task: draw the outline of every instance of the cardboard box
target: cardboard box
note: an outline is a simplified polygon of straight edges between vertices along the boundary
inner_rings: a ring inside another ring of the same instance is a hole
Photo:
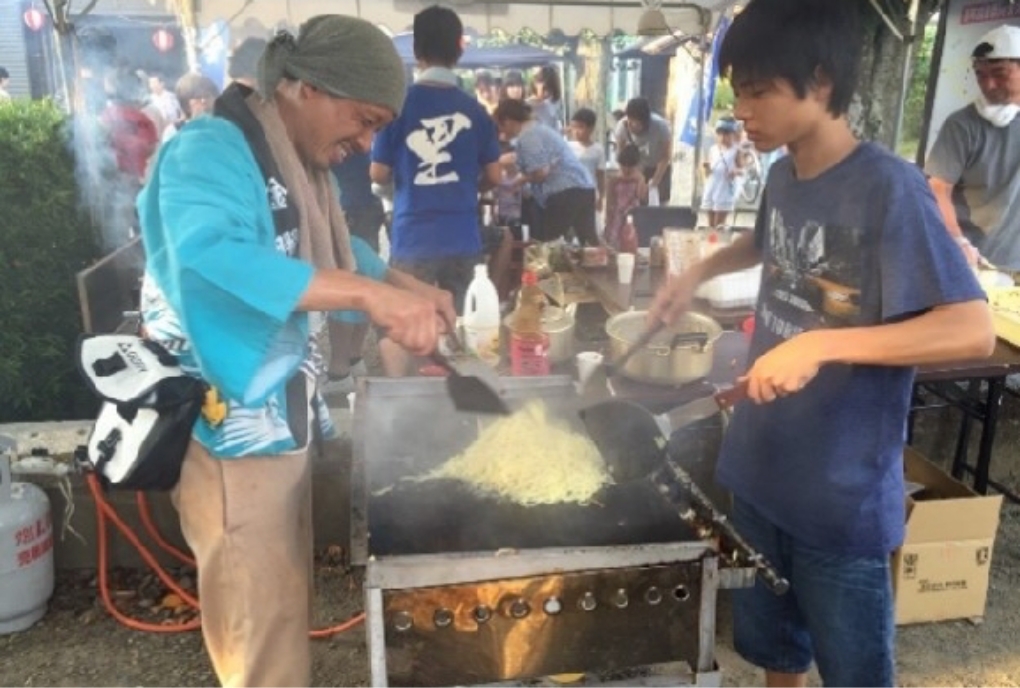
[[[923,490],[906,499],[907,521],[904,545],[893,554],[893,576],[897,624],[905,624],[984,616],[992,553],[1002,499],[1001,495],[982,496],[953,478],[912,448],[906,447],[904,456],[906,480],[925,486]]]

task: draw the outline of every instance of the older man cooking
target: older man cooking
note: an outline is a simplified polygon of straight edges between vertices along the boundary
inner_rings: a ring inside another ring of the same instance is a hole
[[[260,61],[259,92],[235,83],[216,102],[213,116],[193,121],[163,148],[137,204],[147,256],[142,315],[148,335],[176,354],[184,370],[207,381],[226,402],[226,419],[204,416],[196,422],[174,494],[184,535],[197,560],[204,640],[219,680],[225,685],[310,685],[311,474],[307,448],[317,430],[328,431],[328,413],[317,391],[321,358],[315,350],[308,313],[318,311],[362,311],[391,338],[417,355],[433,351],[445,320],[454,319],[451,296],[386,267],[364,242],[350,238],[331,185],[329,166],[350,150],[368,151],[373,133],[400,113],[404,98],[403,67],[390,39],[371,23],[350,17],[323,15],[307,20],[296,37],[284,32],[272,39]]]

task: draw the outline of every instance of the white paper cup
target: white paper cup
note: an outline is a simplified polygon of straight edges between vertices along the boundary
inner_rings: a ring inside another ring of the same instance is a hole
[[[633,277],[635,262],[635,254],[631,253],[619,253],[616,257],[616,261],[618,273],[618,281],[622,284],[630,284]]]
[[[596,369],[603,361],[603,356],[600,352],[587,351],[576,353],[575,360],[578,373],[578,381],[580,385],[584,384]]]

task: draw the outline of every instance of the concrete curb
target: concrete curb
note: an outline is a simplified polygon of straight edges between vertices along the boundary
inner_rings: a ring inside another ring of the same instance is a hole
[[[72,472],[66,475],[65,489],[61,489],[63,466],[68,463],[75,447],[86,442],[93,421],[67,421],[46,423],[24,423],[0,425],[0,435],[12,436],[18,443],[18,451],[23,460],[15,462],[14,480],[36,484],[44,490],[49,498],[54,526],[54,559],[57,569],[95,568],[97,564],[97,539],[95,505],[83,477]],[[340,432],[340,438],[326,444],[321,452],[312,452],[313,528],[316,549],[336,544],[349,552],[350,514],[350,414],[345,409],[333,410],[333,418]],[[180,529],[177,513],[170,501],[168,493],[147,493],[151,516],[162,537],[170,544],[187,551]],[[112,491],[106,496],[119,514],[163,565],[178,565],[177,561],[161,552],[144,531],[135,503],[135,493]],[[110,566],[147,567],[138,552],[110,524],[108,561]],[[34,449],[47,450],[51,458],[25,458]],[[67,484],[73,508],[65,529],[65,516],[68,512]]]

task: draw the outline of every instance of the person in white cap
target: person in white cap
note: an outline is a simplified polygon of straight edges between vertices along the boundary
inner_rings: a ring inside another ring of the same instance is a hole
[[[925,169],[948,228],[972,263],[976,261],[978,252],[999,268],[1014,271],[1020,270],[1020,116],[1020,27],[1003,25],[990,31],[980,39],[972,54],[972,65],[981,93],[972,104],[951,114],[944,123],[926,162]]]

